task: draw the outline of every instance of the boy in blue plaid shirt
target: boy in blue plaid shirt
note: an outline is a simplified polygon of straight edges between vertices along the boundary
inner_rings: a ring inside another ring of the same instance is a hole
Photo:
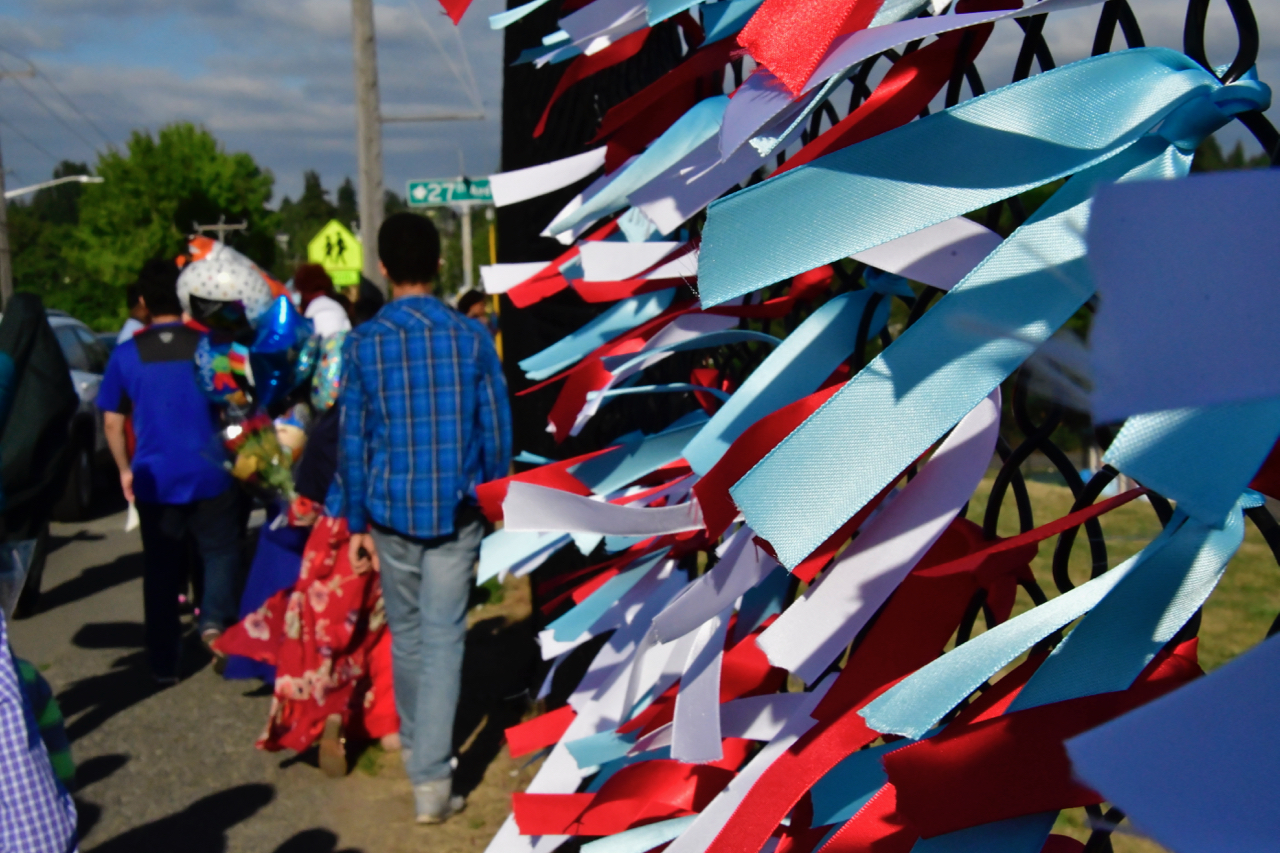
[[[388,218],[377,235],[381,269],[392,286],[391,300],[370,320],[350,333],[344,346],[344,373],[340,399],[342,427],[339,461],[353,567],[380,570],[387,617],[392,636],[394,685],[406,766],[415,791],[418,823],[439,823],[463,808],[464,799],[451,793],[452,732],[460,687],[467,601],[484,526],[472,498],[477,484],[508,475],[512,422],[500,361],[487,330],[430,295],[439,264],[439,237],[429,219],[405,212]]]

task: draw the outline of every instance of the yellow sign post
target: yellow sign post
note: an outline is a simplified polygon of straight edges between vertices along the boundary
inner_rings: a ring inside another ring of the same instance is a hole
[[[323,266],[337,287],[358,285],[363,267],[363,250],[360,242],[349,229],[337,220],[330,220],[309,243],[307,253],[308,261]]]

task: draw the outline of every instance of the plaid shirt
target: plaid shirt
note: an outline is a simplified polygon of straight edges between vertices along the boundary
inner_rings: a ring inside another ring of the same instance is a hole
[[[9,646],[4,618],[0,614],[0,850],[28,853],[66,853],[76,848],[76,812],[70,796],[57,780],[32,710],[25,702],[18,674]]]
[[[350,333],[344,346],[343,380],[340,398],[342,424],[339,463],[346,517],[352,532],[365,532],[369,521],[413,538],[432,538],[453,532],[455,510],[478,484],[508,475],[511,450],[511,416],[501,365],[488,331],[430,296],[412,296],[386,304],[372,320]]]

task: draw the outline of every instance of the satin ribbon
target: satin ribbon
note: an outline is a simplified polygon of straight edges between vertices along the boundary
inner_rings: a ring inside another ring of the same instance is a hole
[[[674,297],[674,289],[638,297],[619,303],[574,332],[547,348],[519,362],[520,368],[534,381],[546,379],[575,364],[594,350],[617,336],[659,316],[670,307]]]
[[[1186,173],[1190,156],[1161,136],[1149,135],[1074,177],[945,298],[899,338],[730,490],[749,522],[776,547],[783,565],[795,566],[1012,371],[1075,312],[1092,291],[1084,259],[1083,237],[1093,188],[1100,182],[1177,177]],[[1088,83],[1091,69],[1105,77],[1120,69],[1105,63],[1130,57],[1162,84],[1183,96],[1146,113],[1166,114],[1179,104],[1200,116],[1206,109],[1227,120],[1212,98],[1228,103],[1258,93],[1256,87],[1222,87],[1201,68],[1173,71],[1189,60],[1158,48],[1087,60],[1061,69],[1054,86],[1069,81]],[[928,118],[823,159],[822,163],[904,136],[911,142]],[[700,261],[700,281],[705,282],[711,268],[709,241],[705,236]],[[882,431],[885,423],[903,426],[890,435]],[[1148,105],[1165,100],[1144,90]],[[955,198],[979,192],[951,190]],[[1057,72],[1049,72],[1032,79],[1044,80]],[[1137,98],[1127,85],[1122,93]],[[806,174],[807,166],[790,174]],[[1072,157],[1090,156],[1073,150]]]
[[[1236,498],[1256,474],[1280,435],[1280,398],[1275,398],[1139,414],[1129,418],[1104,455],[1104,461],[1178,503],[1178,509],[1206,524],[1220,526],[1228,518]]]
[[[567,90],[577,83],[599,72],[632,58],[643,48],[651,29],[645,28],[624,37],[591,56],[579,56],[566,68],[541,115],[533,133],[534,138],[540,137],[545,129],[552,107]]]
[[[873,20],[883,0],[839,0],[835,2],[819,0],[766,0],[740,33],[738,41],[758,63],[766,67],[793,92],[798,92],[811,75],[830,45],[840,34],[864,29]]]
[[[721,119],[729,99],[724,96],[709,97],[696,104],[650,145],[646,150],[618,172],[603,189],[574,211],[557,217],[548,227],[548,232],[554,235],[571,229],[578,225],[619,210],[626,206],[629,194],[640,188],[719,131]]]
[[[875,336],[888,320],[889,302],[866,290],[836,296],[816,310],[779,345],[743,383],[730,399],[684,449],[684,455],[696,473],[705,474],[720,460],[734,440],[763,416],[793,402],[811,392],[851,353],[866,312],[872,309],[867,338]]]

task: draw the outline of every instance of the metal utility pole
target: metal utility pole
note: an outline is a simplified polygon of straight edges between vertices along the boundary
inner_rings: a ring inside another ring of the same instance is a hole
[[[469,202],[464,202],[460,204],[461,220],[461,237],[463,284],[463,291],[470,291],[473,286],[473,261],[471,213],[473,204]]]
[[[372,0],[352,0],[354,63],[357,111],[358,187],[358,207],[360,219],[360,237],[364,251],[364,275],[386,293],[386,286],[378,269],[377,236],[385,211],[382,153],[382,124],[378,83],[376,45]]]

